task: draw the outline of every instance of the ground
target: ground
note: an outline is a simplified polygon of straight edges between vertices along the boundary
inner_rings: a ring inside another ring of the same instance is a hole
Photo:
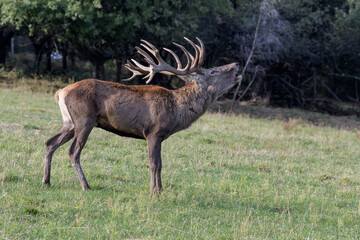
[[[309,239],[359,239],[360,233],[360,162],[358,119],[354,117],[336,117],[294,109],[288,110],[247,106],[237,106],[234,113],[223,113],[225,108],[219,103],[189,128],[174,135],[164,142],[162,153],[163,161],[163,194],[154,197],[150,195],[150,175],[148,167],[146,141],[122,138],[98,129],[94,129],[84,150],[81,159],[85,174],[93,190],[83,192],[67,153],[69,143],[62,147],[54,154],[50,188],[41,184],[46,139],[55,134],[61,126],[61,116],[57,105],[48,91],[32,92],[27,89],[0,89],[0,239],[6,239],[104,239]]]

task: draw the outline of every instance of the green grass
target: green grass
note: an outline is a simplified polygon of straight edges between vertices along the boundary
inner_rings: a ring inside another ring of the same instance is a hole
[[[0,239],[202,239],[360,239],[360,133],[356,130],[341,130],[325,126],[315,126],[296,119],[286,122],[279,120],[253,119],[243,115],[228,115],[208,112],[188,129],[172,136],[163,143],[163,193],[158,197],[150,197],[150,176],[148,168],[146,142],[117,136],[98,129],[94,129],[82,153],[82,165],[92,191],[83,192],[67,154],[70,142],[56,151],[53,157],[51,187],[46,187],[41,184],[44,156],[44,142],[61,127],[61,115],[52,95],[5,89],[0,89]]]

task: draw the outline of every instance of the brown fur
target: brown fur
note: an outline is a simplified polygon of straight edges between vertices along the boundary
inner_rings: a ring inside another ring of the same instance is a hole
[[[149,161],[149,166],[151,173],[151,189],[160,191],[162,187],[161,180],[161,143],[171,135],[188,127],[205,112],[208,107],[222,92],[235,84],[235,74],[238,70],[238,64],[235,63],[215,68],[217,71],[202,69],[201,73],[192,74],[183,78],[190,83],[178,90],[169,90],[162,87],[149,85],[131,86],[92,79],[83,80],[70,85],[56,92],[55,99],[59,103],[64,121],[63,127],[56,135],[48,139],[46,143],[46,153],[43,183],[50,184],[50,172],[52,155],[57,148],[73,138],[73,142],[69,150],[69,155],[83,189],[90,189],[83,173],[80,163],[80,154],[93,127],[98,127],[122,136],[145,139],[148,143]]]

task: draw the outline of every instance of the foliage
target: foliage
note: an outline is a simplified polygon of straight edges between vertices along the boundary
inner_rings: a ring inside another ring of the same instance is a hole
[[[334,29],[335,33],[333,39],[333,50],[338,57],[337,65],[341,65],[334,71],[346,72],[349,74],[354,74],[354,69],[358,75],[359,73],[358,63],[360,60],[359,54],[353,54],[360,52],[360,32],[357,30],[360,29],[360,2],[351,0],[348,0],[345,5],[341,8],[337,9],[336,14],[336,20],[333,24]]]
[[[286,22],[283,33],[278,34],[284,42],[278,41],[276,42],[285,44],[278,44],[278,46],[286,46],[275,51],[282,54],[282,59],[269,65],[265,65],[266,74],[257,81],[261,86],[260,95],[271,94],[272,100],[279,103],[282,101],[288,106],[298,105],[303,106],[308,106],[315,103],[320,99],[326,97],[336,98],[339,101],[350,95],[355,96],[349,91],[353,90],[353,85],[348,85],[336,78],[335,73],[346,66],[340,66],[345,59],[338,58],[343,55],[344,51],[335,51],[341,46],[346,46],[352,42],[343,38],[341,42],[335,40],[339,34],[339,28],[333,28],[339,20],[339,15],[340,9],[346,8],[346,1],[342,0],[326,1],[308,1],[278,0],[274,6],[280,15],[280,19]],[[356,75],[356,67],[351,66],[352,75]],[[254,84],[253,91],[258,92],[259,85]],[[265,48],[272,49],[271,45],[266,44]],[[276,31],[270,30],[271,34],[275,34]],[[276,22],[270,23],[273,27]],[[359,42],[353,44],[359,46]],[[267,1],[273,4],[274,1]],[[352,59],[355,54],[351,54]]]
[[[1,24],[8,29],[17,28],[19,35],[29,35],[34,44],[38,61],[45,52],[49,60],[51,51],[59,51],[65,56],[72,54],[91,62],[93,69],[93,76],[97,78],[105,78],[104,62],[116,59],[117,79],[126,74],[120,72],[125,61],[136,56],[134,46],[138,44],[140,39],[146,39],[158,46],[170,47],[172,41],[181,42],[183,35],[195,40],[196,35],[205,42],[207,53],[204,66],[209,67],[228,63],[232,61],[238,61],[244,66],[251,51],[256,26],[259,18],[260,24],[253,56],[245,76],[243,85],[247,92],[243,89],[240,94],[245,100],[265,99],[265,102],[277,105],[310,107],[324,99],[333,98],[340,100],[360,101],[357,84],[360,74],[358,65],[360,44],[359,24],[360,20],[359,2],[354,0],[333,0],[329,1],[319,0],[258,0],[254,1],[236,0],[192,1],[154,0],[116,1],[86,0],[82,1],[70,0],[61,0],[47,1],[43,0],[21,1],[0,0]],[[155,82],[164,86],[171,87],[167,79],[158,76]],[[163,53],[165,59],[172,61],[167,53]]]
[[[218,0],[211,4],[206,1],[149,1],[145,0],[129,1],[110,1],[88,0],[83,1],[69,0],[46,1],[38,0],[34,1],[3,1],[2,13],[5,17],[2,22],[16,26],[17,29],[26,28],[30,36],[39,35],[51,36],[59,42],[70,42],[77,50],[80,55],[94,64],[94,77],[104,78],[104,62],[109,59],[117,58],[124,59],[133,51],[134,42],[141,38],[167,43],[182,36],[194,31],[197,26],[194,16],[200,16],[211,10],[215,11],[215,7],[226,8],[222,3],[228,1]]]
[[[267,65],[279,62],[285,59],[283,58],[288,55],[290,47],[293,46],[293,32],[292,34],[290,23],[282,17],[276,8],[276,2],[273,0],[269,0],[267,1],[263,1],[259,9],[260,26],[259,28],[258,39],[256,39],[256,44],[255,46],[256,50],[255,57],[254,61],[265,63]]]
[[[5,65],[6,55],[6,48],[9,44],[12,36],[13,36],[13,29],[10,27],[6,25],[0,25],[0,65]]]
[[[50,238],[71,239],[148,239],[284,239],[288,238],[297,239],[307,238],[320,239],[357,239],[360,234],[359,199],[359,130],[344,130],[327,126],[316,126],[297,119],[287,121],[258,119],[252,119],[246,116],[209,113],[202,117],[189,129],[178,133],[163,143],[163,168],[164,192],[158,197],[149,198],[149,174],[145,141],[119,137],[95,128],[82,154],[83,167],[93,191],[83,192],[67,153],[68,143],[54,154],[52,169],[52,186],[46,187],[41,185],[44,151],[44,141],[61,126],[61,114],[51,95],[0,89],[0,147],[0,239],[45,239]],[[298,110],[311,121],[327,120],[332,117]]]

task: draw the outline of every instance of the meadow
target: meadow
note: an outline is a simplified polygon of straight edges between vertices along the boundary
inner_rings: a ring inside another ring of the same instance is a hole
[[[50,188],[41,184],[44,161],[44,142],[62,127],[60,111],[51,94],[12,89],[0,88],[0,239],[360,239],[360,131],[355,128],[333,127],[327,124],[313,124],[305,120],[294,118],[288,120],[253,118],[246,114],[227,114],[209,111],[188,129],[174,135],[164,142],[162,152],[163,164],[162,177],[164,190],[160,196],[150,196],[150,175],[148,167],[146,141],[123,138],[99,129],[94,129],[82,153],[81,160],[84,172],[93,190],[83,192],[67,153],[70,142],[58,149],[53,158]],[[328,115],[315,115],[328,119]]]

